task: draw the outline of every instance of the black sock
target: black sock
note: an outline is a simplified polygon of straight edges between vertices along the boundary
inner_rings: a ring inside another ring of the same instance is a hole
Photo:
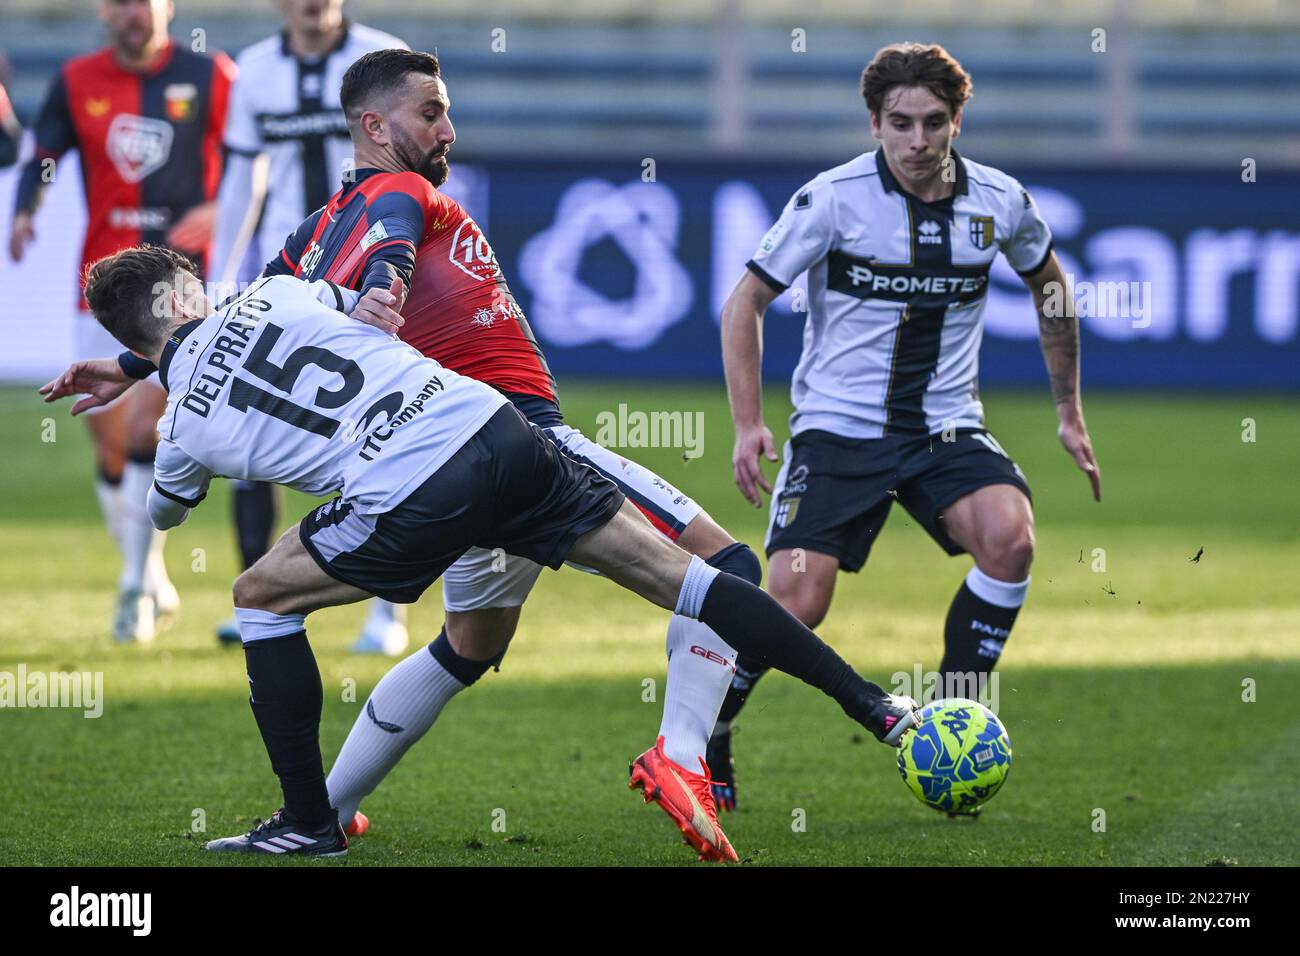
[[[266,482],[237,481],[234,486],[233,504],[238,543],[243,570],[247,570],[269,550],[278,519],[278,499],[273,485]]]
[[[286,815],[296,822],[316,828],[337,817],[329,802],[319,743],[319,728],[323,699],[320,674],[304,630],[288,636],[248,642],[244,645],[250,689],[250,703],[274,771],[280,779]]]
[[[718,574],[712,580],[704,597],[698,617],[736,650],[754,659],[762,666],[775,668],[798,678],[833,697],[851,718],[867,727],[875,706],[887,694],[881,687],[862,678],[831,648],[795,618],[767,593],[733,575]]]
[[[945,625],[945,653],[940,667],[944,687],[935,689],[944,696],[973,696],[980,675],[989,673],[996,665],[1020,609],[998,606],[981,599],[964,580],[950,606]]]
[[[743,654],[738,654],[735,664],[735,672],[717,719],[722,722],[730,722],[739,712],[756,682],[769,668]],[[708,559],[706,563],[721,570],[738,576],[756,586],[762,585],[762,566],[757,556],[747,545],[737,542],[721,550]]]
[[[717,718],[719,722],[730,722],[738,715],[756,683],[770,669],[757,660],[744,654],[738,654],[735,664],[735,673],[721,707]]]
[[[494,668],[498,670],[505,653],[505,649],[493,658],[485,661],[474,661],[460,656],[452,647],[444,626],[438,636],[427,648],[435,660],[458,681],[468,687],[473,684],[489,669]]]

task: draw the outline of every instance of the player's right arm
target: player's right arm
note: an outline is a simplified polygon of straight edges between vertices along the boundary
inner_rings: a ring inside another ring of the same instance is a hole
[[[773,461],[777,460],[772,434],[763,421],[761,369],[763,314],[772,301],[789,287],[799,275],[828,254],[835,230],[831,188],[815,181],[802,187],[790,198],[776,224],[767,232],[753,258],[746,265],[747,271],[724,304],[721,327],[724,368],[736,437],[733,452],[733,474],[740,492],[753,506],[762,507],[758,489],[771,493],[771,485],[760,469],[759,455]]]
[[[152,522],[157,530],[166,530],[182,523],[188,515],[206,496],[210,484],[211,472],[184,452],[176,442],[161,437],[157,450],[154,479],[148,495],[148,510]]]
[[[71,414],[75,416],[91,409],[107,405],[122,395],[137,381],[147,376],[157,369],[150,362],[126,350],[117,358],[102,358],[76,362],[57,377],[39,388],[38,393],[44,396],[44,401],[48,403],[73,395],[87,395],[72,406]]]
[[[217,199],[217,216],[213,242],[212,275],[220,283],[237,283],[240,278],[238,271],[251,242],[268,193],[265,146],[256,122],[251,75],[242,69],[231,85],[223,138],[225,162]]]
[[[38,117],[35,127],[36,148],[32,158],[23,168],[19,176],[11,229],[9,251],[13,261],[20,261],[28,244],[35,238],[33,219],[52,177],[46,170],[65,153],[76,146],[76,132],[68,106],[67,87],[61,70],[52,83]]]
[[[733,473],[735,481],[743,496],[758,508],[761,504],[756,485],[770,494],[772,489],[759,464],[760,454],[772,461],[777,460],[772,433],[763,421],[761,371],[763,314],[779,293],[752,272],[746,271],[725,303],[721,314],[721,330],[724,370],[735,435],[733,451]]]

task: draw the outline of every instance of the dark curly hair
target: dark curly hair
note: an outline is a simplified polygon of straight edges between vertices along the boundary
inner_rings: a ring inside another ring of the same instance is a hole
[[[956,60],[941,45],[908,41],[889,45],[879,50],[862,73],[861,91],[870,113],[879,121],[886,94],[894,87],[922,86],[947,105],[952,116],[972,97],[972,79]]]

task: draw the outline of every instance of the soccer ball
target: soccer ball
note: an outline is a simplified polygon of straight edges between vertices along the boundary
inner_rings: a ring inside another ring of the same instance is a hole
[[[931,703],[920,710],[920,720],[915,728],[904,736],[897,764],[904,781],[916,797],[928,806],[946,813],[971,813],[990,799],[1002,786],[1012,762],[1011,743],[1004,727],[991,711],[978,702],[962,698],[948,698]]]

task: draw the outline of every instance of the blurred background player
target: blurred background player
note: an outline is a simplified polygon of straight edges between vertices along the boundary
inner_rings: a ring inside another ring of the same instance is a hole
[[[196,53],[174,44],[167,31],[175,10],[170,0],[102,0],[98,11],[109,32],[109,46],[67,62],[52,82],[34,127],[36,150],[19,177],[9,246],[11,258],[19,262],[35,237],[34,218],[59,158],[72,149],[79,150],[87,210],[81,265],[141,242],[164,243],[193,257],[202,269],[212,234],[216,194],[221,172],[221,137],[234,65],[223,53]],[[98,471],[96,490],[106,523],[124,558],[112,634],[119,641],[147,641],[179,608],[179,597],[168,578],[162,558],[163,534],[154,529],[145,510],[157,440],[156,423],[164,408],[164,391],[153,381],[87,419],[95,448]],[[78,357],[101,355],[114,344],[90,315],[80,294],[75,336]]]
[[[236,59],[239,74],[233,86],[225,131],[226,160],[218,200],[210,279],[219,283],[218,301],[258,275],[262,266],[309,214],[325,205],[352,158],[352,148],[338,96],[344,71],[362,54],[384,48],[407,48],[395,36],[349,21],[343,14],[343,0],[278,0],[285,25],[281,31],[243,50]],[[278,495],[272,485],[239,480],[233,482],[233,509],[242,568],[247,569],[267,551],[278,524]],[[404,608],[376,598],[354,651],[400,655],[409,643]],[[240,636],[233,616],[217,627],[219,640],[238,644]]]
[[[1027,592],[1034,541],[1030,494],[1025,476],[986,429],[978,389],[978,359],[990,267],[999,248],[1032,293],[1063,444],[1100,498],[1100,477],[1080,404],[1078,326],[1073,310],[1044,307],[1053,287],[1058,301],[1073,303],[1048,230],[1028,192],[1004,172],[963,159],[952,148],[971,89],[970,77],[943,48],[906,42],[881,49],[862,75],[862,91],[879,148],[823,173],[797,191],[764,239],[722,311],[723,357],[736,437],[733,455],[734,480],[747,500],[759,507],[758,487],[772,495],[767,542],[771,594],[807,627],[819,627],[829,608],[838,570],[860,571],[895,498],[949,555],[970,553],[975,562],[948,609],[941,673],[948,696],[976,696],[953,680],[977,678],[995,667]],[[791,437],[773,491],[758,466],[760,455],[775,460],[772,434],[763,421],[760,384],[761,322],[767,306],[808,269],[809,307],[803,353],[792,382]],[[720,808],[736,806],[729,726],[765,668],[742,656],[711,740],[709,758]]]
[[[13,109],[3,84],[3,77],[0,75],[0,169],[12,165],[18,158],[22,129],[17,117]]]

